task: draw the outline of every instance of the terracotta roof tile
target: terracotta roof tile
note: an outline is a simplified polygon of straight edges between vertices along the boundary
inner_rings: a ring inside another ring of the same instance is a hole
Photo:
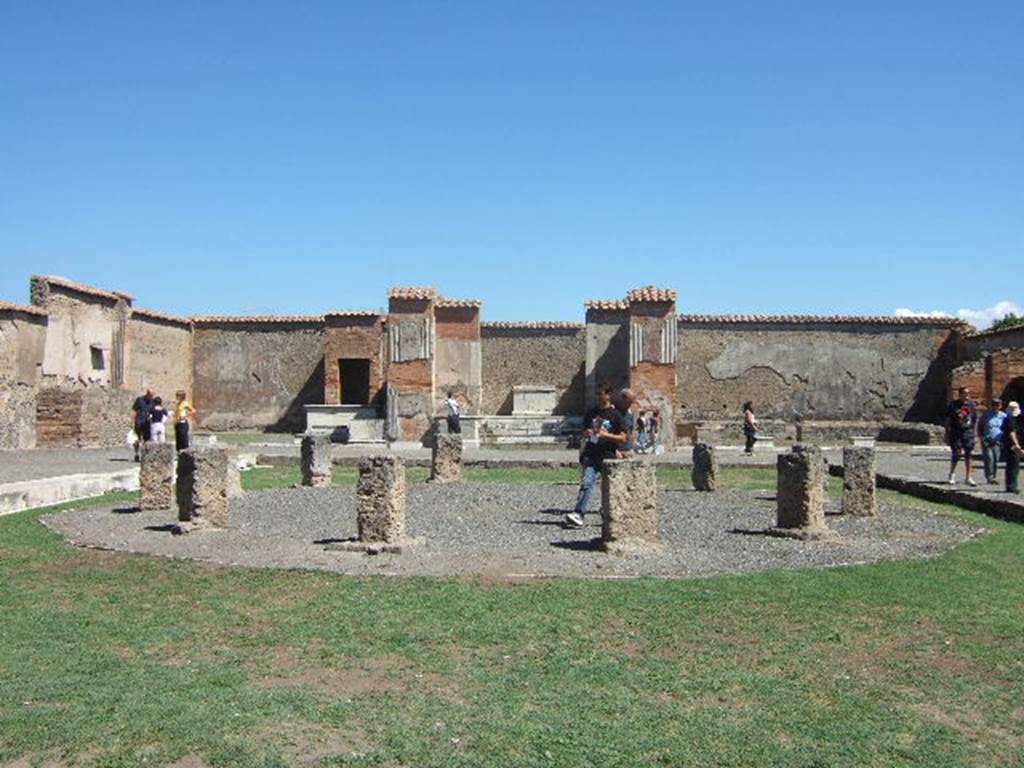
[[[673,302],[677,300],[677,293],[675,289],[657,288],[649,285],[644,287],[632,290],[627,294],[627,301],[632,302]]]
[[[482,306],[482,300],[474,299],[460,299],[438,298],[435,304],[436,307],[445,308],[478,308]]]
[[[742,323],[786,324],[799,323],[853,323],[887,325],[917,325],[956,328],[962,327],[966,324],[959,319],[953,318],[919,316],[915,317],[880,316],[852,316],[840,315],[828,316],[806,315],[712,315],[680,314],[678,318],[680,322],[708,322],[737,324]]]
[[[493,321],[481,323],[481,328],[504,329],[526,329],[581,330],[586,327],[584,324],[568,322],[550,321]]]
[[[629,306],[628,301],[622,300],[587,300],[584,305],[586,309],[607,310],[611,311],[628,310]]]
[[[394,287],[389,290],[388,295],[388,299],[413,300],[432,300],[437,297],[437,293],[436,289],[428,287]]]
[[[133,296],[127,293],[120,291],[110,291],[79,283],[57,276],[36,276],[49,284],[86,294],[104,297],[116,300],[123,299],[130,302],[134,300]]]
[[[187,326],[191,324],[190,318],[181,317],[154,310],[132,307],[131,314],[132,317],[138,316],[144,318],[148,318],[181,324]]]
[[[323,323],[324,318],[321,314],[316,316],[195,316],[190,318],[194,324],[250,324],[269,323],[292,324],[314,324]]]
[[[325,313],[323,318],[334,317],[362,317],[383,318],[384,316],[379,312],[371,310],[338,310]]]
[[[0,311],[7,312],[17,312],[39,316],[48,316],[48,311],[34,305],[26,305],[0,301]]]

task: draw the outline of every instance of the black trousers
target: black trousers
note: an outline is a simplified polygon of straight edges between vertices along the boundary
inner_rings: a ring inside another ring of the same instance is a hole
[[[1019,492],[1019,488],[1018,481],[1020,469],[1020,458],[1012,449],[1006,449],[1005,454],[1005,487],[1007,492],[1015,493]]]
[[[189,446],[189,441],[190,437],[189,432],[189,422],[185,421],[186,422],[176,422],[174,426],[176,451],[186,450]]]
[[[447,420],[448,434],[461,434],[461,428],[460,417],[456,415],[448,415]]]
[[[750,431],[744,430],[745,438],[745,452],[749,453],[753,451],[753,448],[756,441],[756,434],[754,431]]]

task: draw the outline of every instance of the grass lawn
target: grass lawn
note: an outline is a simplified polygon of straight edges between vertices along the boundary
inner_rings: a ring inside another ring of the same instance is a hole
[[[991,531],[936,560],[681,580],[496,582],[470,579],[349,578],[320,573],[231,569],[71,548],[36,522],[39,509],[0,518],[0,765],[199,766],[929,766],[1024,766],[1024,528],[881,491],[880,497],[985,524]],[[466,472],[470,479],[573,481],[572,470]],[[723,474],[728,488],[771,488],[772,471],[731,469]],[[286,468],[243,474],[248,488],[295,482]],[[666,472],[662,482],[688,482],[687,474]],[[90,501],[104,505],[133,498],[123,494]],[[354,482],[354,471],[341,471],[338,482]]]

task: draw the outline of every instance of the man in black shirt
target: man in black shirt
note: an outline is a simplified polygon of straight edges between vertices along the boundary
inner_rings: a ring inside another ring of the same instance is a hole
[[[604,460],[615,458],[617,449],[624,445],[628,438],[621,412],[610,404],[612,392],[610,385],[602,384],[598,393],[598,405],[588,411],[584,419],[584,430],[582,439],[586,441],[581,456],[581,463],[583,470],[582,478],[574,511],[566,516],[565,523],[567,527],[581,528],[584,524],[584,516],[588,507],[594,484],[599,476]]]
[[[958,398],[949,403],[946,415],[947,421],[946,430],[947,440],[951,450],[951,462],[948,483],[955,484],[955,471],[961,453],[964,457],[965,469],[965,482],[971,486],[977,485],[971,476],[971,455],[974,447],[977,422],[977,412],[975,404],[969,397],[970,393],[966,386],[958,389]]]
[[[136,437],[135,448],[135,461],[139,461],[142,443],[151,441],[151,414],[154,394],[152,390],[147,388],[142,396],[137,397],[132,406],[133,414],[133,428]]]
[[[1007,493],[1019,493],[1018,481],[1020,469],[1020,458],[1022,454],[1021,432],[1024,427],[1021,417],[1021,409],[1017,401],[1011,401],[1008,405],[1005,419],[1002,426],[1004,442],[1004,453],[1006,465],[1005,474],[1005,485]]]

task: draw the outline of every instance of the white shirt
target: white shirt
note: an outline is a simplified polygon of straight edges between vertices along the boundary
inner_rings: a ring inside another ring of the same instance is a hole
[[[451,398],[449,398],[444,401],[444,405],[446,406],[448,410],[449,416],[459,416],[459,405],[457,401]]]

